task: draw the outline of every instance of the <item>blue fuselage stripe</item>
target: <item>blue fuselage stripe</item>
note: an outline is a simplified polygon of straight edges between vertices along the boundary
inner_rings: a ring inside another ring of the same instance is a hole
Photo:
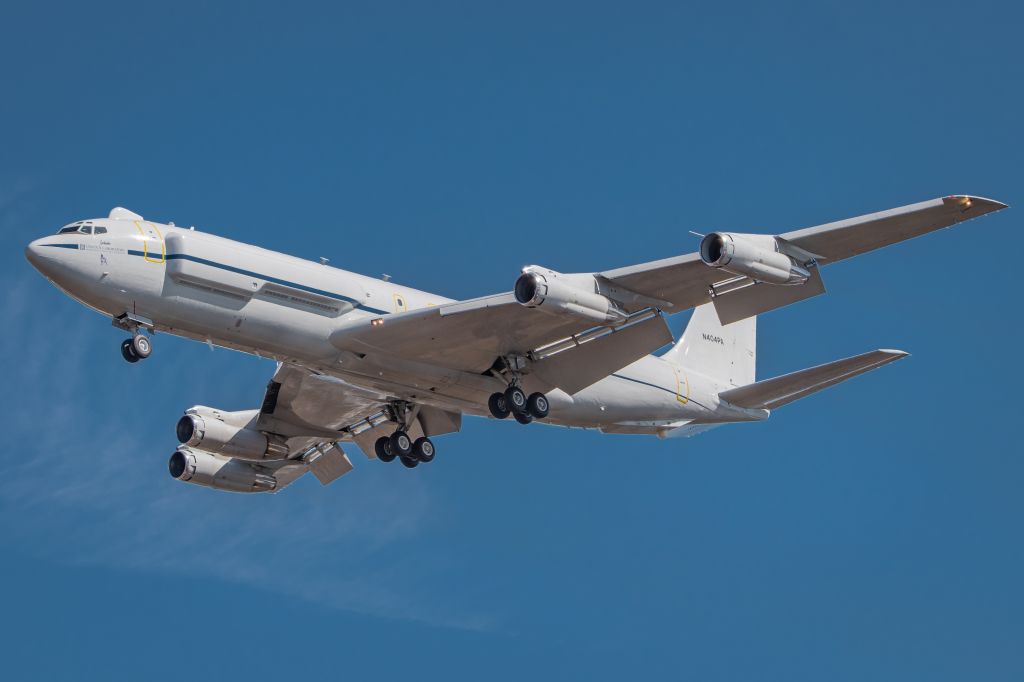
[[[165,254],[164,260],[186,260],[246,276],[264,280],[283,286],[300,290],[344,302],[351,303],[354,307],[378,314],[388,314],[388,311],[367,306],[352,298],[347,296],[278,278],[273,277],[236,267],[186,254]],[[79,250],[79,244],[46,244],[46,246]],[[143,251],[130,249],[126,252],[131,256],[146,257],[147,253]]]

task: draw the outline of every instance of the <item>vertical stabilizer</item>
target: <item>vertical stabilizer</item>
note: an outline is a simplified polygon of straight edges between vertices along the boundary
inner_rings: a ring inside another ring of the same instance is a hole
[[[687,370],[736,386],[743,386],[755,382],[756,345],[756,317],[752,317],[724,326],[719,321],[712,302],[695,308],[691,318],[680,340],[664,355],[663,359]]]

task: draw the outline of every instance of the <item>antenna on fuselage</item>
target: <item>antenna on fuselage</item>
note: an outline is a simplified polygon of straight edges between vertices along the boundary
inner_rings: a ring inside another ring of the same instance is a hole
[[[384,273],[381,275],[381,279],[386,282],[389,282],[391,279],[391,275],[387,274],[388,273]]]
[[[319,260],[320,264],[325,266],[329,264],[329,259],[325,257],[320,257]]]

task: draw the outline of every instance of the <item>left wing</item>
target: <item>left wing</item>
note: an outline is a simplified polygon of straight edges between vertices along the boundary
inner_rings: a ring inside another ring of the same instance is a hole
[[[345,322],[329,338],[338,349],[359,355],[376,355],[381,363],[401,359],[476,375],[488,372],[502,356],[517,355],[538,359],[553,347],[563,350],[559,372],[553,372],[546,384],[573,392],[653,351],[671,340],[662,320],[647,326],[660,326],[659,332],[642,335],[630,345],[636,356],[624,352],[610,353],[598,372],[572,372],[572,366],[583,367],[589,364],[588,354],[578,352],[585,341],[608,329],[619,329],[647,319],[656,311],[681,312],[713,300],[723,325],[825,292],[818,267],[924,234],[1005,208],[1005,204],[987,199],[963,195],[946,197],[780,235],[737,235],[763,247],[761,253],[790,260],[805,276],[805,281],[792,286],[776,285],[706,264],[699,252],[602,272],[564,275],[532,266],[523,273],[540,272],[549,299],[521,304],[511,292],[407,312]],[[603,302],[619,319],[602,322],[578,313],[595,300]]]
[[[777,238],[812,257],[818,265],[824,265],[913,238],[1006,208],[1005,203],[965,194],[940,198],[818,226],[780,234]],[[682,311],[708,302],[712,298],[710,289],[736,277],[729,272],[708,267],[697,252],[685,255],[603,272],[599,275],[621,286],[649,297],[666,300],[672,304],[674,310]]]

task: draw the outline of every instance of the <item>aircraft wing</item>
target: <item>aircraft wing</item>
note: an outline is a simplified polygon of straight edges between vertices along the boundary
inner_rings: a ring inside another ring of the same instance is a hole
[[[248,467],[259,473],[272,475],[277,483],[274,492],[280,491],[308,472],[312,472],[324,486],[353,470],[354,465],[337,442],[350,437],[350,432],[345,429],[380,411],[384,402],[379,395],[346,384],[330,376],[320,375],[305,369],[281,363],[268,384],[261,407],[252,424],[254,429],[284,437],[288,451],[285,459],[261,462],[233,461],[231,466],[242,468]]]
[[[723,325],[825,292],[817,267],[896,243],[1004,208],[1004,204],[992,200],[962,195],[941,198],[837,222],[777,235],[779,242],[814,261],[809,282],[799,286],[758,285],[751,280],[705,264],[696,253],[595,273],[571,276],[575,282],[589,281],[592,289],[615,301],[626,314],[639,315],[650,309],[681,312],[713,300]],[[555,344],[579,345],[578,340],[594,332],[595,323],[563,312],[518,305],[512,293],[505,293],[423,309],[346,322],[332,333],[331,342],[341,350],[387,358],[397,358],[477,375],[488,371],[499,357],[509,354],[533,355]],[[547,383],[561,388],[578,390],[603,372],[611,373],[670,341],[661,322],[661,330],[637,336],[628,347],[608,343],[600,371],[587,372],[584,379],[572,380],[574,357],[584,363],[588,355],[571,350],[560,359],[558,378]],[[712,297],[712,289],[725,285],[731,289]]]
[[[1005,204],[989,199],[964,195],[939,198],[841,221],[780,234],[780,238],[816,257],[819,265],[824,265],[903,241],[1005,208]],[[615,284],[644,296],[672,303],[671,312],[687,310],[710,300],[709,287],[737,278],[728,272],[706,266],[697,252],[684,255],[603,272],[599,275]]]
[[[234,457],[214,448],[205,452],[202,443],[179,446],[186,451],[205,453],[205,469],[216,468],[200,485],[238,490],[224,481],[255,476],[273,476],[272,492],[279,492],[310,471],[325,486],[355,468],[342,446],[342,442],[354,442],[368,458],[376,457],[372,443],[381,436],[391,434],[398,426],[386,409],[389,397],[385,394],[355,386],[333,377],[301,367],[280,363],[266,390],[260,409],[229,414],[199,406],[192,408],[198,416],[212,420],[227,419],[237,426],[240,419],[249,430],[263,432],[275,447],[285,446],[286,450],[275,451],[272,459],[252,460]],[[415,414],[409,415],[408,435],[413,439],[458,431],[461,427],[461,414],[426,405],[417,405]]]

